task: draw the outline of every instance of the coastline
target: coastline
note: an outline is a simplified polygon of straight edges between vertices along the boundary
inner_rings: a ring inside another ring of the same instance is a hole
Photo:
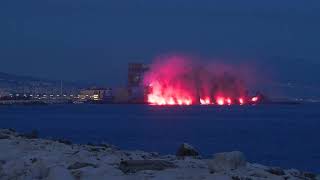
[[[59,140],[39,139],[36,131],[28,134],[21,134],[11,129],[0,129],[0,180],[12,179],[21,180],[74,180],[78,179],[83,180],[98,180],[102,179],[129,180],[138,180],[143,179],[158,180],[163,179],[167,180],[182,179],[198,180],[221,179],[229,180],[254,179],[311,179],[319,180],[320,176],[309,172],[304,172],[294,169],[284,169],[277,167],[270,167],[254,163],[247,162],[243,153],[236,151],[232,152],[218,153],[209,159],[204,159],[199,156],[197,150],[190,145],[186,144],[182,144],[178,150],[176,155],[161,155],[155,152],[131,151],[122,150],[112,145],[106,144],[89,144],[85,145],[79,144],[75,144],[66,140]]]

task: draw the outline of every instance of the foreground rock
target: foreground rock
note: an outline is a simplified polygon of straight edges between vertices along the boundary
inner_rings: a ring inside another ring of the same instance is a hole
[[[134,173],[139,171],[148,170],[156,170],[158,171],[171,168],[175,168],[176,167],[172,162],[161,160],[128,160],[126,161],[122,161],[120,164],[120,169],[125,173]]]
[[[213,158],[213,159],[208,161],[209,168],[212,173],[217,172],[229,171],[234,170],[241,168],[245,168],[247,163],[245,157],[243,153],[238,151],[233,151],[235,152],[219,153],[215,154]]]
[[[187,156],[198,156],[199,154],[197,150],[192,146],[186,143],[183,143],[179,148],[176,154],[178,156],[184,157]]]
[[[55,180],[59,179],[64,180],[73,180],[75,179],[70,172],[71,171],[68,171],[65,167],[61,166],[55,166],[57,167],[52,167],[50,170],[46,179],[49,180]]]
[[[111,145],[82,145],[42,139],[36,139],[20,135],[12,130],[4,130],[0,129],[0,168],[0,180],[141,180],[202,180],[253,180],[280,179],[284,180],[289,179],[300,179],[307,180],[320,179],[316,174],[291,169],[287,170],[275,167],[269,167],[257,164],[248,163],[241,152],[216,153],[212,159],[201,159],[197,157],[199,153],[191,151],[190,145],[179,148],[178,153],[179,157],[172,155],[161,156],[156,153],[150,153],[139,151],[123,151]],[[181,159],[180,156],[185,156]]]

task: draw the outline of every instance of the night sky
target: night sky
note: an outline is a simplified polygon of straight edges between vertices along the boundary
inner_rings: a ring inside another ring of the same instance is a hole
[[[56,0],[0,0],[0,72],[4,72],[38,77],[79,81],[96,82],[108,85],[123,85],[126,81],[127,62],[143,62],[150,63],[154,57],[162,54],[173,53],[184,53],[203,57],[207,62],[211,59],[217,59],[233,64],[250,64],[266,79],[278,82],[292,81],[307,84],[320,84],[320,0],[270,0],[266,1],[250,0],[192,0]]]

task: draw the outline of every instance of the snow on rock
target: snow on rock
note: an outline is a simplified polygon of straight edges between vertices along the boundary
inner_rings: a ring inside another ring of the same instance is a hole
[[[129,160],[125,161],[122,161],[119,168],[125,173],[133,173],[144,170],[162,170],[170,168],[175,168],[176,166],[171,162],[163,160]]]
[[[69,170],[62,166],[57,166],[50,168],[48,175],[46,178],[46,180],[75,180],[75,179],[72,175]]]
[[[183,143],[178,149],[176,155],[179,156],[183,156],[181,157],[188,156],[198,156],[199,154],[197,150],[192,146],[186,143]]]
[[[89,163],[81,162],[76,162],[72,164],[67,168],[71,170],[78,169],[80,169],[86,167],[90,167],[97,168],[97,166],[93,164]]]
[[[243,168],[245,167],[247,163],[245,157],[243,153],[238,151],[234,151],[232,152],[218,153],[214,155],[213,159],[208,161],[208,165],[211,172],[217,172],[234,170],[239,168]]]
[[[198,180],[261,180],[272,179],[279,180],[292,179],[315,180],[320,179],[318,175],[293,169],[286,170],[281,168],[271,167],[246,162],[244,155],[240,152],[233,152],[219,153],[214,155],[213,159],[201,159],[198,154],[191,145],[185,144],[181,145],[179,156],[169,155],[162,156],[157,153],[151,153],[140,151],[124,151],[111,145],[96,145],[90,144],[86,145],[74,144],[69,142],[48,140],[30,137],[22,136],[13,130],[7,129],[0,129],[0,180],[110,180]]]

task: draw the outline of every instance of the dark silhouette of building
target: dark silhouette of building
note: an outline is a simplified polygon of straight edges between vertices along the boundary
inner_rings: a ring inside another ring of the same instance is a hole
[[[141,63],[129,63],[128,66],[128,87],[140,87],[138,86],[142,85],[143,77],[144,73],[149,70],[149,69],[148,65]]]
[[[149,66],[145,64],[141,63],[129,63],[128,66],[128,89],[130,100],[131,102],[142,103],[144,102],[145,98],[145,88],[143,84],[143,78],[145,73],[149,70]]]

